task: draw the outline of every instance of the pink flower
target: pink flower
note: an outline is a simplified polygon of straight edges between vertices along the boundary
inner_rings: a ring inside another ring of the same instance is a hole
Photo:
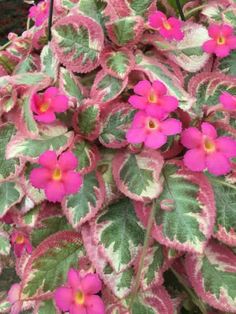
[[[161,118],[167,114],[177,109],[178,105],[178,101],[175,97],[166,95],[167,89],[165,85],[161,82],[157,80],[152,83],[146,80],[142,80],[137,83],[134,87],[134,91],[137,95],[130,96],[128,101],[133,107],[138,109],[145,110],[147,114],[151,115],[158,118]]]
[[[47,199],[52,202],[59,202],[67,195],[77,193],[81,187],[82,181],[81,175],[75,171],[78,163],[76,158],[73,153],[69,151],[62,153],[58,159],[56,153],[53,151],[45,151],[39,158],[39,164],[43,167],[37,168],[32,170],[30,176],[30,181],[33,186],[40,189],[44,189]]]
[[[160,120],[154,117],[150,116],[143,111],[139,111],[141,112],[136,113],[130,129],[128,131],[126,135],[127,140],[129,143],[136,144],[144,142],[145,146],[151,148],[155,149],[159,148],[164,145],[167,141],[167,136],[173,135],[177,134],[181,132],[182,125],[180,121],[172,118]]]
[[[20,313],[22,305],[22,301],[20,299],[21,289],[21,285],[18,283],[14,284],[13,284],[8,292],[8,296],[7,298],[9,302],[10,304],[11,302],[11,314],[16,314]]]
[[[42,25],[44,21],[48,18],[49,12],[49,1],[45,0],[40,2],[36,5],[32,6],[29,11],[29,17],[35,21],[35,25],[38,26]]]
[[[236,111],[236,96],[232,95],[231,94],[227,92],[223,92],[220,96],[220,101],[223,106],[224,109],[228,111]]]
[[[236,49],[236,36],[234,36],[234,31],[232,27],[226,24],[219,25],[217,24],[213,24],[209,26],[208,33],[211,38],[213,38],[204,43],[203,46],[203,50],[208,53],[215,53],[217,57],[223,58],[229,55],[231,50]]]
[[[181,141],[183,145],[189,149],[186,153],[184,157],[184,163],[190,170],[195,171],[202,171],[207,168],[209,172],[217,176],[220,175],[224,175],[231,171],[231,167],[230,158],[236,157],[236,141],[231,138],[226,136],[222,136],[217,138],[217,133],[215,128],[211,124],[204,122],[201,126],[201,131],[194,127],[191,127],[183,131]]]
[[[102,283],[97,274],[93,274],[91,273],[83,275],[78,271],[71,268],[68,273],[67,280],[67,284],[63,287],[58,288],[55,292],[55,301],[59,309],[64,312],[68,312],[71,314],[105,314],[104,304],[101,298],[96,294],[100,291],[102,287]]]
[[[31,100],[31,108],[34,113],[34,117],[37,121],[45,123],[50,123],[55,121],[56,119],[55,112],[58,113],[66,111],[68,108],[68,97],[59,93],[61,92],[55,87],[50,87],[42,94],[35,93],[32,97]]]
[[[16,257],[21,257],[21,256],[25,251],[29,254],[31,254],[33,249],[33,248],[27,235],[21,231],[14,231],[11,235],[11,243]]]
[[[182,21],[174,17],[167,18],[165,14],[164,13],[160,11],[156,11],[156,12],[150,15],[149,18],[149,22],[150,26],[156,29],[158,29],[159,33],[165,38],[169,40],[175,40],[179,41],[183,39],[184,35],[184,34],[181,30],[182,25]]]

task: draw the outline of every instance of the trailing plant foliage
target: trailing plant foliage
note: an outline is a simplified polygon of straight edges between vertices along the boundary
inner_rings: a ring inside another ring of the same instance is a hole
[[[10,33],[8,45],[0,49],[0,313],[69,314],[151,314],[236,313],[236,122],[236,4],[234,0],[210,1],[102,0],[54,0],[51,31],[47,28],[51,1],[46,0],[30,7],[28,29],[20,36]]]

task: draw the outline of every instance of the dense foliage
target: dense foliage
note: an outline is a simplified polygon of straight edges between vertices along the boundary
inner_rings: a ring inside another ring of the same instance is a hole
[[[181,12],[177,1],[157,0],[54,0],[52,24],[49,28],[50,2],[46,0],[30,7],[28,28],[20,37],[10,32],[9,41],[0,52],[0,313],[49,314],[63,313],[78,314],[153,314],[236,313],[236,63],[236,0],[206,1],[197,0],[185,2]]]

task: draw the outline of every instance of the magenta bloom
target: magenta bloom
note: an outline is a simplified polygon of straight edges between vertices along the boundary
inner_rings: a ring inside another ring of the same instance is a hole
[[[167,89],[165,85],[161,82],[157,80],[151,84],[148,80],[142,80],[137,83],[134,87],[134,91],[137,95],[130,96],[128,101],[133,107],[138,109],[145,110],[147,114],[160,119],[167,115],[169,113],[176,110],[178,106],[178,101],[175,97],[166,95]]]
[[[59,93],[61,92],[55,87],[50,87],[42,94],[35,93],[32,97],[31,100],[31,108],[34,113],[34,117],[37,121],[45,123],[51,123],[55,121],[56,119],[55,113],[65,112],[68,108],[68,97]]]
[[[30,181],[33,186],[40,189],[44,189],[47,199],[52,202],[60,202],[67,195],[77,193],[81,187],[82,181],[81,175],[75,171],[78,163],[76,158],[73,153],[69,151],[62,153],[58,159],[56,153],[53,151],[45,151],[39,158],[39,164],[43,167],[37,168],[32,170],[30,176]]]
[[[29,17],[35,21],[35,25],[38,26],[42,25],[44,21],[48,18],[49,12],[49,1],[45,0],[40,2],[36,5],[32,6],[29,11]]]
[[[231,167],[230,158],[236,157],[236,141],[231,138],[232,137],[222,136],[217,138],[217,133],[215,128],[211,124],[204,122],[201,126],[201,131],[194,127],[191,127],[183,131],[181,140],[183,145],[189,149],[186,153],[184,157],[184,163],[190,170],[195,171],[202,171],[207,168],[209,172],[217,176],[220,175],[224,175],[231,171]]]
[[[150,15],[149,18],[149,22],[150,26],[158,30],[161,35],[165,38],[169,40],[175,40],[179,41],[183,39],[184,35],[184,34],[181,30],[182,25],[182,21],[174,17],[167,18],[165,14],[164,13],[160,11],[156,11],[156,12]]]
[[[204,43],[203,46],[203,50],[208,53],[215,53],[217,57],[223,58],[229,55],[231,50],[236,49],[236,36],[234,36],[234,31],[232,27],[226,24],[219,25],[217,24],[213,24],[209,26],[208,33],[211,38],[213,38]]]
[[[15,253],[16,257],[21,257],[21,256],[25,251],[29,254],[31,254],[33,250],[33,248],[27,235],[24,233],[20,231],[14,231],[11,235],[11,244]]]
[[[232,95],[231,94],[227,92],[223,92],[220,96],[220,101],[223,106],[224,109],[228,111],[236,111],[236,96]]]
[[[11,314],[16,314],[20,313],[22,305],[22,301],[20,300],[21,286],[19,283],[15,283],[17,284],[13,284],[8,292],[8,296],[7,298],[9,302],[10,304],[11,302]]]
[[[64,312],[68,312],[71,314],[105,314],[105,309],[104,304],[101,298],[96,294],[100,291],[102,287],[102,283],[97,274],[93,274],[91,273],[83,275],[78,271],[71,268],[68,273],[67,280],[67,284],[63,287],[58,288],[55,292],[55,301],[59,309]]]
[[[154,149],[160,148],[162,146],[167,142],[167,138],[168,136],[177,134],[181,132],[182,126],[181,121],[171,118],[163,120],[158,120],[157,118],[150,116],[143,111],[139,111],[141,112],[136,113],[130,129],[128,131],[126,135],[127,141],[132,144],[138,144],[144,142],[145,146]]]

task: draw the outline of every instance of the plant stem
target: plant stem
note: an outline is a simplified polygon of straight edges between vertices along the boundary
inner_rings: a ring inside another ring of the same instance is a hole
[[[141,256],[137,273],[134,285],[134,288],[131,294],[129,309],[132,309],[133,303],[136,295],[139,289],[143,266],[145,257],[148,249],[151,232],[152,231],[153,221],[155,216],[156,206],[156,202],[154,201],[149,215],[146,232],[145,235],[143,248]]]
[[[182,8],[180,1],[181,0],[176,0],[176,5],[179,13],[182,20],[185,21],[186,19],[184,14]]]
[[[190,10],[187,12],[185,18],[186,16],[186,19],[190,18],[194,13],[203,9],[206,7],[206,4],[205,4],[198,6],[194,8],[191,10]]]
[[[8,47],[11,43],[11,41],[8,41],[7,43],[0,47],[0,51],[1,51]]]
[[[205,305],[195,294],[192,290],[192,289],[187,286],[183,278],[172,268],[170,268],[172,272],[179,282],[184,288],[188,294],[191,298],[191,299],[195,305],[199,308],[202,314],[206,314],[208,313]]]
[[[51,39],[51,29],[52,25],[53,11],[54,0],[50,0],[50,6],[49,13],[48,28],[48,41],[52,40]]]

